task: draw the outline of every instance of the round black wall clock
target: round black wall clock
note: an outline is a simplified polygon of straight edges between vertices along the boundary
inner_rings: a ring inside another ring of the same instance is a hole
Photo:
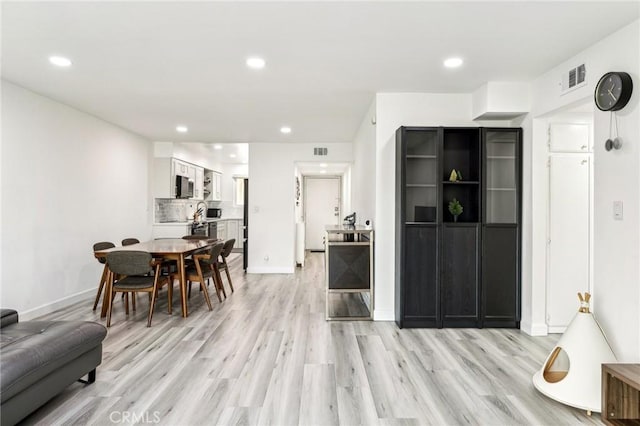
[[[625,72],[608,72],[601,77],[595,88],[594,98],[597,108],[603,111],[617,111],[623,108],[629,102],[632,92],[633,86],[631,76]]]

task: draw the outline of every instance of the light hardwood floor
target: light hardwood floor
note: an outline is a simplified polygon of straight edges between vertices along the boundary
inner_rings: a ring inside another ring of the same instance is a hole
[[[139,296],[136,313],[126,318],[120,297],[116,299],[112,323],[103,348],[103,361],[97,372],[97,381],[88,387],[77,382],[27,419],[26,424],[100,424],[155,423],[170,425],[212,424],[309,425],[500,425],[529,424],[538,425],[601,424],[598,414],[588,418],[583,411],[567,407],[537,393],[530,380],[559,337],[532,338],[517,330],[485,329],[398,329],[393,322],[326,322],[324,318],[323,258],[321,253],[310,253],[304,268],[291,275],[243,275],[238,255],[230,263],[236,291],[220,304],[211,292],[214,310],[209,312],[195,286],[190,301],[190,317],[182,319],[178,300],[174,300],[174,315],[166,314],[166,290],[161,293],[151,328],[145,328],[147,299]],[[42,319],[98,320],[89,297],[84,303],[48,315]]]

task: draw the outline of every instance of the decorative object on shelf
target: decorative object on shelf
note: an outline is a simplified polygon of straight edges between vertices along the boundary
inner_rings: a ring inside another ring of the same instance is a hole
[[[462,181],[462,174],[460,170],[452,169],[449,179],[450,182],[458,182]]]
[[[632,78],[627,72],[608,72],[601,77],[596,86],[594,94],[594,98],[597,108],[603,111],[617,111],[625,107],[631,97],[633,89]]]
[[[455,222],[457,222],[458,216],[462,214],[463,210],[463,208],[459,201],[455,198],[453,198],[453,200],[449,202],[448,206],[449,212],[453,215],[454,221]]]
[[[298,177],[296,175],[296,206],[300,205],[299,204],[300,198],[300,181]]]
[[[548,356],[544,365],[533,377],[533,383],[536,389],[548,397],[567,405],[586,410],[589,415],[593,412],[601,412],[601,364],[616,362],[616,358],[607,341],[599,325],[590,311],[590,294],[586,292],[584,297],[579,292],[580,308],[553,350]]]

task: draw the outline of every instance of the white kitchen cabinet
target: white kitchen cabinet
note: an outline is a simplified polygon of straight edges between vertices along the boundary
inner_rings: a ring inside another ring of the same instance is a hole
[[[205,170],[204,172],[203,195],[203,199],[206,201],[222,201],[222,174],[211,170]]]
[[[213,201],[222,201],[222,174],[217,172],[213,172],[212,177],[212,181],[211,186],[212,190],[211,199]]]
[[[195,169],[194,192],[193,199],[198,200],[204,200],[204,168],[196,166]]]
[[[222,240],[226,240],[227,238],[227,220],[219,220],[217,226],[217,238]]]
[[[187,176],[194,184],[194,193],[191,199],[196,200],[205,200],[205,173],[204,168],[175,158],[154,158],[153,191],[154,198],[176,198],[176,176]]]
[[[191,165],[188,163],[184,161],[177,159],[173,158],[175,159],[172,159],[174,167],[175,175],[185,176],[189,177],[190,171],[189,169]]]
[[[238,221],[236,220],[228,220],[227,223],[227,239],[231,239],[232,238],[236,239],[236,243],[237,245],[238,237]]]
[[[153,183],[153,196],[156,198],[175,198],[175,173],[173,159],[169,158],[154,158]]]
[[[152,239],[163,238],[181,238],[186,235],[189,235],[191,231],[191,223],[167,223],[163,224],[157,224],[152,226]]]

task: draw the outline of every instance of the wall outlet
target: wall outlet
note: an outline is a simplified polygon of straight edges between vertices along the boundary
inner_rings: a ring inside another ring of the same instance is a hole
[[[623,202],[621,201],[614,201],[613,204],[613,212],[614,220],[623,220]]]

